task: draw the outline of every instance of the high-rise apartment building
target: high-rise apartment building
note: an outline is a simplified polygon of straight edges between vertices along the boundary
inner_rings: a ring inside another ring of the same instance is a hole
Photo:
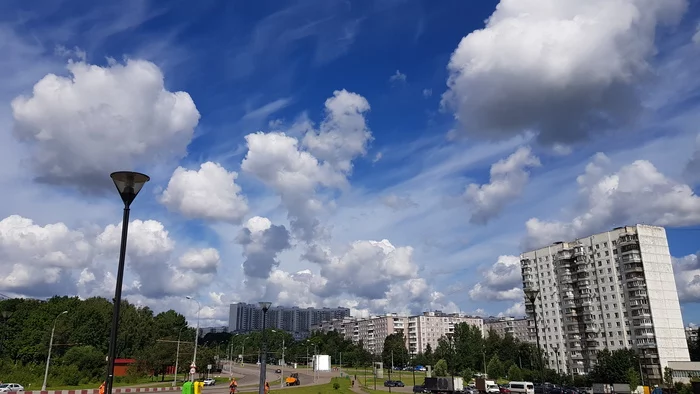
[[[664,228],[645,225],[617,227],[609,232],[597,234],[567,242],[560,242],[520,255],[524,290],[529,294],[537,294],[534,304],[526,297],[525,304],[530,320],[531,331],[534,336],[533,312],[536,312],[540,345],[548,356],[550,368],[567,373],[587,374],[595,364],[597,352],[604,349],[612,350],[630,348],[639,353],[645,382],[658,383],[661,379],[663,370],[670,361],[689,361],[689,355],[666,235]]]
[[[488,318],[484,321],[484,329],[486,333],[493,331],[502,337],[509,335],[521,342],[531,342],[533,338],[530,333],[530,329],[528,319],[524,318],[506,317],[494,317]]]
[[[355,343],[362,341],[364,348],[372,354],[381,354],[386,336],[403,331],[406,340],[406,345],[409,353],[416,354],[424,351],[429,344],[434,351],[441,337],[454,332],[454,325],[461,323],[465,323],[478,326],[483,335],[484,329],[483,319],[479,317],[474,317],[461,314],[448,314],[437,311],[432,312],[425,312],[421,315],[409,316],[402,316],[394,314],[353,319],[349,318],[323,322],[312,327],[312,331],[337,331]]]
[[[350,310],[347,308],[305,308],[276,306],[269,309],[267,313],[266,327],[280,329],[292,333],[296,333],[302,336],[310,331],[311,325],[324,321],[339,319],[350,316]],[[229,332],[247,332],[260,330],[262,326],[263,315],[260,306],[253,304],[237,303],[230,305],[229,320]]]

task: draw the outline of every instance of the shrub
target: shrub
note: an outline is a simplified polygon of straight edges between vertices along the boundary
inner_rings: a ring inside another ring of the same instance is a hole
[[[337,382],[334,382],[333,385],[334,390],[339,390],[340,386],[341,385]]]

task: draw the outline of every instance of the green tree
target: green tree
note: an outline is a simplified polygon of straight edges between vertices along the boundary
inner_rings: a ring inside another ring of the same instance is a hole
[[[507,374],[508,379],[512,381],[521,381],[523,378],[521,369],[517,366],[518,365],[512,364],[508,370]]]
[[[444,377],[448,375],[448,368],[447,361],[443,359],[440,359],[435,363],[434,370],[436,376],[439,377]]]
[[[390,335],[385,338],[382,354],[382,360],[386,368],[390,368],[392,365],[392,360],[394,366],[398,366],[402,367],[408,365],[410,357],[406,345],[406,340],[402,331]]]
[[[628,381],[627,373],[630,368],[636,368],[638,365],[637,355],[632,350],[626,349],[616,350],[612,352],[607,349],[597,352],[597,363],[589,375],[593,382],[597,382],[610,384]]]
[[[461,375],[466,382],[467,382],[472,379],[473,375],[474,377],[474,371],[468,368],[464,370],[459,374]]]
[[[673,371],[670,367],[666,367],[664,370],[663,377],[663,382],[666,386],[667,387],[673,387],[674,384],[673,379]]]
[[[638,371],[634,368],[629,368],[626,375],[629,386],[631,392],[635,391],[640,384],[640,379]]]
[[[504,373],[502,364],[497,355],[494,355],[490,360],[487,367],[487,374],[489,378],[495,379],[503,377]]]
[[[435,361],[433,350],[431,345],[427,343],[425,350],[423,354],[425,358],[423,365],[433,365]]]

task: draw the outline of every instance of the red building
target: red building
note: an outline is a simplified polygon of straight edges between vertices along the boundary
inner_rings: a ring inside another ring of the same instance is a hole
[[[115,359],[114,372],[114,376],[119,377],[127,376],[128,371],[129,367],[136,363],[136,359],[131,359],[119,358]]]

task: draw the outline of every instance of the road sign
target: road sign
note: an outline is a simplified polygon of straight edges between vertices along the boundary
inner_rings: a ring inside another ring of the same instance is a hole
[[[196,368],[192,367],[191,369],[190,367],[190,374],[195,374],[196,372]]]
[[[212,369],[212,365],[210,364],[208,364],[207,367],[208,370],[211,370]]]

